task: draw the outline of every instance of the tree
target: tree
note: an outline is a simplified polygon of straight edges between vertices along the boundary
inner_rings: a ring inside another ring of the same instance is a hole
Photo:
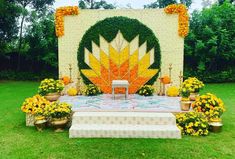
[[[194,11],[191,17],[190,26],[190,32],[188,36],[185,40],[185,67],[186,73],[190,76],[196,76],[200,77],[209,82],[214,81],[214,82],[229,81],[235,80],[235,37],[235,6],[230,3],[226,2],[221,5],[214,4],[211,8],[204,9],[200,12]]]
[[[20,28],[19,34],[18,51],[18,59],[17,70],[20,70],[20,57],[22,45],[23,39],[23,29],[25,20],[29,14],[29,10],[35,10],[40,12],[41,11],[47,7],[48,5],[52,5],[54,1],[54,0],[22,0],[15,0],[16,4],[20,7],[21,11],[21,15],[20,24],[19,28]]]
[[[143,6],[145,7],[143,8],[164,8],[169,5],[172,4],[180,3],[184,4],[188,7],[190,7],[192,3],[192,0],[179,0],[181,1],[173,0],[158,0],[154,2]]]
[[[114,4],[108,3],[104,0],[97,1],[93,0],[79,0],[79,7],[83,9],[115,9],[116,7]]]
[[[14,4],[12,0],[0,0],[0,39],[0,55],[2,55],[7,52],[10,52],[9,48],[10,46],[9,44],[14,40],[16,39],[18,30],[17,23],[17,18],[19,15],[19,8]]]
[[[44,16],[38,15],[34,12],[32,12],[31,17],[32,25],[30,25],[27,29],[26,36],[25,38],[28,44],[29,48],[27,56],[27,60],[28,59],[33,62],[31,66],[32,70],[31,71],[39,70],[40,71],[42,70],[43,66],[48,66],[52,68],[57,68],[58,60],[57,56],[58,48],[57,39],[55,36],[54,16],[54,12],[52,11],[46,11],[46,10],[42,12]],[[38,67],[37,65],[38,63],[42,64]]]

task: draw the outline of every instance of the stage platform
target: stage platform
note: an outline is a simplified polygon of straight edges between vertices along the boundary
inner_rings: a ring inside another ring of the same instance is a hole
[[[146,97],[135,94],[129,95],[127,100],[122,94],[116,95],[115,99],[112,99],[112,95],[108,94],[101,94],[103,95],[95,96],[61,96],[59,100],[62,102],[66,102],[72,105],[72,110],[76,112],[78,111],[81,112],[135,112],[169,112],[173,113],[182,112],[180,108],[180,97],[176,97],[158,96],[157,95]]]

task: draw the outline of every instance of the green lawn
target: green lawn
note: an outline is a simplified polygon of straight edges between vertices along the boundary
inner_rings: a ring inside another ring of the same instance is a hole
[[[222,98],[226,105],[227,110],[223,117],[223,124],[224,122],[223,132],[216,134],[211,134],[206,137],[191,137],[187,136],[180,140],[170,139],[69,139],[68,135],[68,131],[61,133],[55,133],[49,129],[43,132],[37,132],[34,127],[25,127],[25,114],[20,111],[20,106],[24,99],[35,94],[39,83],[31,82],[0,82],[0,159],[15,158],[22,158],[26,159],[31,158],[47,158],[51,159],[66,158],[102,158],[159,158],[163,159],[176,158],[176,159],[183,158],[235,158],[235,83],[231,84],[211,84],[207,85],[204,91],[213,93]]]

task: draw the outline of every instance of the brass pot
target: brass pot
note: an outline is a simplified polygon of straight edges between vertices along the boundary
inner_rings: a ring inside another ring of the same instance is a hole
[[[190,93],[189,99],[192,101],[195,101],[196,99],[199,95],[199,93]]]
[[[212,132],[217,133],[222,131],[222,127],[223,125],[221,121],[211,121],[207,124],[209,124],[209,130]]]
[[[51,122],[51,126],[53,127],[55,132],[63,132],[68,122],[68,119],[66,118],[52,118],[50,124]]]
[[[190,110],[191,102],[189,101],[180,101],[181,110],[184,111],[189,111]]]
[[[44,120],[36,120],[34,123],[34,124],[38,131],[43,131],[43,129],[45,129],[47,121],[48,120],[42,119]]]
[[[60,98],[60,93],[56,92],[57,93],[49,93],[46,95],[45,96],[46,99],[52,102],[58,100],[59,96]]]

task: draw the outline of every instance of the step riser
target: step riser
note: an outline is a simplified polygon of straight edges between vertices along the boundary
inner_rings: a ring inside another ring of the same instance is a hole
[[[120,131],[122,130],[114,131],[106,131],[98,130],[100,131],[85,130],[73,131],[71,130],[69,135],[71,139],[72,138],[169,138],[180,139],[181,137],[180,132],[178,131]]]
[[[97,116],[99,117],[93,116],[75,116],[77,117],[73,117],[73,124],[125,124],[142,125],[175,125],[176,123],[176,121],[174,117],[171,118],[167,117],[110,117],[103,117]]]

